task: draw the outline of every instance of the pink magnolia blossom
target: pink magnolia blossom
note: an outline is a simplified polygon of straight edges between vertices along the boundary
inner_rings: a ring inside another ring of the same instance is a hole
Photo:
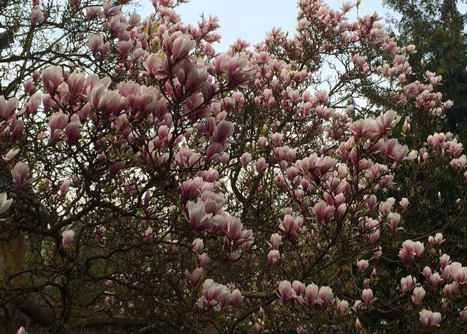
[[[292,283],[292,288],[295,292],[297,296],[300,296],[304,291],[305,293],[306,285],[297,280],[294,280]]]
[[[92,6],[90,7],[86,7],[86,17],[90,19],[91,18],[93,18],[97,16],[101,13],[102,9],[102,7],[100,6]]]
[[[248,58],[245,56],[234,55],[234,56],[224,54],[217,57],[216,58],[213,64],[214,64],[216,70],[226,73],[229,79],[229,87],[245,87],[245,85],[253,74],[254,74],[255,70],[248,66]]]
[[[379,239],[380,233],[379,229],[373,232],[369,235],[369,240],[373,243],[374,243]]]
[[[18,107],[19,103],[19,100],[15,97],[11,98],[7,102],[3,96],[0,96],[0,116],[4,118],[5,120],[9,119],[14,115],[15,111]]]
[[[362,292],[362,298],[364,302],[365,306],[369,306],[372,301],[373,301],[373,291],[370,289],[364,289]]]
[[[59,86],[63,81],[63,71],[61,67],[57,66],[50,66],[50,67],[43,71],[41,77],[44,86],[49,94],[53,95],[55,93]]]
[[[24,123],[23,120],[15,118],[14,118],[11,123],[11,135],[10,137],[11,141],[16,141],[20,136],[23,131],[24,127]]]
[[[202,230],[210,226],[211,224],[210,220],[213,214],[207,214],[205,210],[205,203],[199,200],[197,202],[189,201],[186,206],[188,213],[189,223],[190,227],[196,230]]]
[[[458,286],[456,282],[454,282],[450,284],[446,284],[443,289],[444,295],[445,293],[446,298],[451,299],[458,290]]]
[[[465,308],[461,311],[460,312],[460,316],[463,321],[465,321],[467,318],[467,308]]]
[[[325,201],[321,200],[319,202],[314,205],[313,209],[317,222],[327,224],[333,216],[335,209],[336,208],[332,205],[327,205]]]
[[[281,234],[275,233],[271,235],[270,240],[270,245],[271,249],[277,249],[281,242],[282,238]]]
[[[412,253],[409,252],[405,249],[401,249],[399,252],[399,257],[405,264],[409,264],[413,262],[414,261],[414,257]]]
[[[196,253],[200,254],[201,252],[204,248],[204,243],[202,239],[198,238],[194,240],[192,244],[193,244],[193,251]]]
[[[432,271],[430,267],[426,266],[425,266],[423,270],[423,274],[425,278],[425,279],[429,279],[431,277],[432,273]]]
[[[400,163],[405,159],[406,159],[408,152],[408,147],[405,145],[396,144],[393,148],[391,154],[389,154],[387,155],[393,159],[395,163],[399,164]]]
[[[312,284],[307,285],[306,289],[305,290],[305,298],[306,304],[310,307],[314,305],[319,302],[317,300],[319,291],[318,286],[312,283]]]
[[[434,240],[437,245],[441,245],[445,240],[443,238],[443,234],[438,232],[438,234],[437,232],[434,238]]]
[[[181,35],[174,40],[172,45],[171,52],[174,57],[180,59],[186,57],[191,50],[196,46],[196,42],[195,41],[190,39],[190,37],[186,35]]]
[[[255,334],[262,334],[264,329],[263,325],[260,324],[256,322],[254,325],[254,328]]]
[[[133,41],[125,41],[121,40],[123,41],[119,41],[116,46],[116,49],[119,55],[123,57],[127,57],[131,48],[133,47]]]
[[[13,200],[11,199],[7,199],[7,195],[4,191],[3,193],[0,193],[0,214],[2,214],[6,212],[10,207]]]
[[[367,278],[366,277],[363,281],[362,285],[364,289],[367,289],[368,288],[370,284],[370,280]]]
[[[241,162],[243,166],[249,165],[247,164],[250,162],[251,158],[252,158],[250,153],[243,153],[243,154],[240,159]]]
[[[359,269],[360,273],[364,273],[368,267],[369,266],[369,262],[366,260],[362,260],[364,259],[357,261],[357,266]]]
[[[102,36],[101,36],[94,34],[89,34],[88,38],[88,42],[87,44],[93,53],[97,53],[100,49],[104,42]]]
[[[125,167],[126,163],[126,161],[122,161],[124,160],[113,163],[114,164],[110,165],[109,172],[109,176],[111,179],[115,177],[118,173],[121,170]]]
[[[352,308],[355,312],[359,312],[363,307],[364,306],[361,300],[356,300],[354,303],[354,304]]]
[[[75,234],[76,233],[72,230],[67,230],[63,232],[62,233],[62,245],[65,246],[73,242]]]
[[[358,334],[361,331],[362,327],[360,320],[359,321],[358,316],[355,323],[355,329]]]
[[[284,217],[284,218],[279,227],[280,227],[281,231],[285,232],[283,233],[288,233],[292,230],[294,222],[294,218],[290,214],[286,214]]]
[[[457,273],[462,272],[462,265],[458,262],[453,262],[449,264],[442,270],[442,277],[447,281],[454,279]]]
[[[104,226],[100,226],[96,231],[95,239],[99,242],[103,240],[104,235],[106,232],[106,228]]]
[[[348,301],[344,300],[341,300],[337,302],[337,307],[336,307],[338,312],[343,314],[347,313],[349,309],[349,305]]]
[[[138,25],[140,23],[141,17],[140,15],[136,13],[131,13],[129,19],[129,23],[130,27],[134,27]]]
[[[43,13],[41,9],[40,9],[38,5],[35,5],[31,13],[31,21],[32,25],[35,25],[44,19]]]
[[[420,319],[425,329],[428,329],[432,327],[437,326],[439,327],[439,323],[441,322],[441,314],[438,312],[434,312],[430,311],[423,309],[425,310],[423,310],[419,312],[420,316]]]
[[[410,275],[408,276],[403,278],[402,277],[400,282],[401,290],[404,291],[409,291],[414,289],[416,282],[416,278],[414,278]]]
[[[349,129],[352,133],[354,135],[357,137],[365,137],[374,135],[376,131],[376,125],[374,121],[370,119],[360,119],[360,120],[353,122],[355,123],[350,124]]]
[[[382,215],[388,215],[391,211],[391,210],[395,203],[395,200],[392,196],[385,201],[380,203],[379,206],[379,213]]]
[[[271,137],[272,144],[277,147],[281,145],[283,139],[283,135],[278,133],[274,133]]]
[[[383,113],[377,118],[376,119],[376,126],[378,134],[382,135],[383,134],[389,129],[390,129],[398,123],[400,119],[400,117],[396,117],[396,115],[395,111],[391,110],[383,114]]]
[[[224,285],[216,283],[210,279],[207,279],[203,284],[203,296],[205,300],[208,305],[219,305],[221,308],[227,305],[230,300],[231,294],[228,288]]]
[[[414,304],[416,305],[420,305],[422,302],[422,300],[425,296],[426,292],[423,287],[415,287],[413,291],[412,299]]]
[[[58,105],[52,99],[50,95],[51,94],[44,94],[42,97],[42,102],[44,110],[44,111],[48,111],[53,108],[53,109],[58,108]]]
[[[414,242],[411,240],[407,240],[402,243],[402,248],[399,253],[399,258],[406,264],[412,263],[415,259],[415,257],[419,257],[423,252],[424,251],[424,247],[423,243],[419,242],[420,241]]]
[[[419,257],[424,251],[424,244],[422,242],[416,241],[418,242],[414,242],[413,247],[413,252],[415,256]]]
[[[405,197],[398,204],[388,193],[400,198],[397,186],[389,190],[400,164],[418,155],[418,167],[431,168],[433,163],[449,162],[461,176],[467,164],[467,158],[460,156],[463,147],[449,134],[433,134],[418,154],[390,135],[399,117],[391,110],[373,118],[363,119],[358,109],[339,101],[340,92],[311,91],[305,87],[319,86],[319,66],[326,56],[347,58],[352,64],[338,73],[344,87],[361,79],[388,82],[388,101],[423,110],[432,117],[450,107],[434,89],[442,78],[428,71],[421,82],[408,83],[413,74],[407,55],[414,52],[414,46],[400,47],[384,31],[376,15],[360,17],[355,24],[347,22],[343,15],[353,6],[347,2],[340,10],[332,10],[318,0],[300,1],[298,32],[293,38],[275,28],[251,51],[245,41],[237,40],[226,53],[216,53],[211,44],[218,40],[216,19],[203,17],[198,25],[184,25],[173,8],[185,0],[152,0],[156,11],[142,23],[138,14],[125,16],[118,5],[128,0],[105,1],[102,7],[85,7],[88,24],[101,23],[105,35],[88,35],[87,44],[96,63],[115,58],[120,83],[82,71],[73,64],[47,68],[39,81],[39,71],[24,86],[25,95],[33,94],[20,112],[18,99],[0,99],[0,138],[8,148],[16,147],[31,161],[35,158],[24,151],[30,137],[38,141],[36,146],[50,148],[65,165],[46,180],[59,197],[70,196],[70,170],[73,174],[73,184],[83,184],[82,176],[95,176],[88,187],[103,199],[91,202],[110,210],[108,200],[117,206],[114,220],[99,216],[94,210],[69,225],[84,235],[96,237],[78,245],[76,259],[90,253],[88,246],[111,249],[114,243],[136,237],[135,246],[157,251],[139,259],[120,274],[110,273],[116,285],[105,287],[109,306],[127,312],[136,305],[145,288],[152,288],[139,278],[167,284],[175,290],[168,297],[190,300],[196,296],[199,309],[187,323],[218,321],[218,329],[266,331],[264,327],[281,328],[281,318],[292,314],[290,330],[303,334],[313,329],[316,312],[327,315],[320,327],[343,332],[346,320],[353,317],[356,332],[363,331],[359,318],[374,303],[373,282],[386,280],[384,249],[392,255],[393,233],[400,229],[409,204]],[[434,306],[438,296],[446,306],[467,283],[467,269],[443,255],[440,259],[441,274],[433,273],[430,267],[423,269],[424,282],[447,281],[429,299]],[[438,252],[444,237],[431,236],[426,255],[421,241],[404,240],[394,265],[414,275]],[[343,242],[360,273],[348,284],[339,284],[329,279]],[[413,276],[399,277],[401,297],[411,296],[415,310],[427,294]],[[8,153],[3,157],[18,188],[27,183],[28,165],[17,161],[14,153]],[[269,263],[271,275],[223,275],[225,267],[252,269],[255,259]],[[34,133],[34,121],[49,117],[50,136]],[[353,307],[355,316],[349,314],[349,302],[333,297],[352,296],[361,283],[363,288]],[[5,214],[12,201],[0,193],[0,214]],[[63,246],[71,244],[75,233],[71,230],[62,232]],[[427,318],[423,310],[419,317],[427,329],[440,323]],[[119,307],[120,282],[131,290]],[[245,226],[260,228],[260,241],[253,246],[253,232]],[[277,287],[283,307],[269,295]],[[357,90],[343,92],[358,99],[366,93]],[[67,212],[67,201],[60,200],[57,210]],[[314,279],[331,286],[304,285]],[[408,118],[402,134],[412,135]],[[210,274],[224,282],[225,286],[203,276]],[[181,284],[170,285],[171,277],[176,280],[185,274]],[[258,282],[238,281],[239,277],[258,278]],[[258,292],[243,296],[240,287]],[[189,305],[174,300],[165,306]],[[69,0],[75,11],[81,0]],[[101,260],[119,262],[118,255]],[[155,264],[173,262],[166,269]],[[104,219],[109,230],[103,239]],[[71,160],[61,159],[76,151]],[[242,220],[231,215],[243,212]],[[31,176],[41,175],[41,171],[31,171]],[[239,318],[244,310],[251,315]],[[306,281],[293,280],[294,274]],[[26,124],[27,134],[20,139]],[[73,211],[64,218],[74,218]],[[375,65],[374,57],[383,63]],[[38,0],[31,5],[38,9]]]
[[[146,69],[150,75],[154,76],[157,79],[161,79],[165,78],[168,74],[168,64],[165,56],[158,54],[151,54],[146,60],[143,65]]]
[[[300,327],[297,327],[296,332],[298,334],[308,334],[308,330],[302,326],[298,326]]]
[[[16,334],[27,334],[27,333],[24,327],[20,327],[17,332]]]
[[[331,288],[327,286],[323,286],[319,289],[318,296],[319,301],[320,305],[324,308],[327,308],[332,303],[334,296],[334,295]]]
[[[454,104],[454,102],[450,100],[448,100],[444,102],[444,108],[446,109],[450,109]]]
[[[181,183],[181,195],[184,197],[190,195],[194,197],[198,197],[201,193],[201,189],[205,184],[204,180],[200,177],[195,177],[194,179],[190,179]]]
[[[240,291],[241,290],[236,289],[232,291],[231,296],[231,302],[234,307],[238,307],[242,304],[243,300],[243,297]]]
[[[276,249],[272,249],[274,250],[270,250],[267,257],[268,259],[268,263],[273,267],[280,258],[280,252]]]
[[[266,147],[267,143],[267,138],[263,137],[260,137],[258,140],[258,146],[260,149],[264,149]]]
[[[266,159],[263,157],[259,158],[256,163],[256,167],[258,171],[258,172],[262,172],[268,167],[268,163],[266,163]]]
[[[24,186],[27,180],[27,176],[29,172],[29,168],[27,164],[22,162],[18,162],[11,171],[11,174],[13,178],[15,184],[17,188],[20,188]]]
[[[465,285],[466,282],[467,284],[467,267],[461,267],[463,268],[459,268],[454,272],[453,273],[454,278],[457,284],[461,285]]]
[[[292,288],[291,283],[288,281],[281,281],[279,284],[279,291],[280,297],[282,301],[284,304],[288,301],[295,298],[295,292]]]
[[[450,256],[446,254],[443,254],[440,258],[440,267],[442,270],[449,264],[450,260]]]
[[[225,201],[223,196],[219,194],[217,194],[209,190],[205,190],[201,195],[201,200],[205,203],[206,213],[210,213],[214,215],[223,207]]]
[[[70,182],[68,179],[63,181],[60,187],[59,196],[60,197],[65,197],[68,192],[70,186]]]
[[[377,197],[375,195],[371,195],[365,198],[365,204],[370,210],[374,210],[376,206],[377,202]]]
[[[229,219],[226,225],[226,235],[230,238],[234,239],[238,239],[241,237],[242,233],[243,225],[239,219],[231,217],[233,218]]]
[[[206,267],[210,259],[206,252],[203,253],[198,256],[197,265],[197,267],[203,268],[207,268]]]
[[[234,127],[232,123],[224,120],[217,125],[213,134],[213,140],[214,142],[223,143],[225,142],[227,138],[231,136],[234,130]]]
[[[27,116],[37,113],[38,109],[42,102],[42,94],[39,90],[38,92],[34,93],[24,107],[24,114]]]
[[[390,228],[393,233],[400,229],[398,226],[400,222],[401,218],[400,214],[391,212],[391,213],[388,214],[387,218]]]
[[[430,280],[434,287],[435,285],[435,287],[443,280],[439,274],[440,273],[435,273],[431,275]]]
[[[266,88],[263,92],[263,95],[265,100],[269,100],[271,98],[273,93],[271,89]]]
[[[67,126],[68,120],[68,116],[61,112],[58,112],[53,114],[50,118],[49,124],[51,133],[50,134],[51,139],[54,140],[58,140],[63,129]]]
[[[220,155],[224,149],[222,144],[221,143],[213,142],[207,147],[206,152],[206,159],[207,161],[211,161],[216,159],[220,157]]]
[[[379,259],[382,254],[382,251],[380,246],[374,253],[374,257],[377,261]]]
[[[107,90],[103,84],[99,82],[99,84],[92,88],[93,89],[88,88],[87,93],[90,103],[93,109],[97,111],[101,111],[105,117],[118,116],[123,106],[122,104],[123,98],[119,95],[118,91],[111,91]]]
[[[72,143],[76,142],[79,138],[81,133],[81,125],[79,119],[71,122],[66,125],[64,132],[67,142]]]
[[[191,273],[187,270],[186,269],[185,274],[193,287],[197,286],[198,284],[202,279],[204,271],[203,268],[197,268]]]

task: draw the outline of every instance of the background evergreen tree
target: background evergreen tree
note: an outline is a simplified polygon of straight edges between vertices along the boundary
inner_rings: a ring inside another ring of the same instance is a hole
[[[423,82],[428,70],[442,76],[441,84],[436,87],[443,95],[443,101],[450,100],[454,102],[453,106],[447,110],[440,122],[429,117],[418,109],[404,107],[398,112],[411,118],[411,129],[408,133],[396,131],[392,134],[408,144],[426,142],[429,135],[435,132],[452,132],[455,138],[464,145],[464,155],[467,142],[467,63],[466,14],[459,11],[458,0],[384,0],[384,4],[399,14],[400,18],[391,20],[393,33],[398,43],[405,45],[414,44],[418,53],[411,55],[409,60],[414,74],[406,80],[413,82],[417,80]],[[450,252],[465,258],[467,223],[464,215],[460,213],[459,203],[465,198],[465,192],[461,190],[457,181],[457,171],[440,167],[444,163],[450,159],[450,155],[436,155],[429,148],[426,153],[430,160],[438,162],[435,164],[422,163],[408,167],[395,177],[400,189],[405,188],[410,194],[411,212],[405,216],[405,228],[418,231],[418,236],[413,235],[414,240],[418,238],[422,239],[430,230],[437,230],[447,235],[450,241],[445,245]]]
[[[442,131],[450,131],[459,134],[460,140],[465,143],[467,127],[467,45],[465,27],[466,15],[459,12],[457,0],[409,0],[384,0],[383,3],[401,16],[400,20],[391,20],[397,41],[406,45],[411,44],[416,45],[417,53],[411,56],[410,61],[415,76],[407,79],[412,81],[419,80],[425,75],[427,71],[434,72],[438,75],[442,75],[442,83],[439,90],[443,95],[443,100],[453,100],[455,105],[446,112],[445,122]],[[419,115],[410,115],[417,126],[423,125],[423,116],[421,120]],[[424,135],[432,131],[423,131]]]

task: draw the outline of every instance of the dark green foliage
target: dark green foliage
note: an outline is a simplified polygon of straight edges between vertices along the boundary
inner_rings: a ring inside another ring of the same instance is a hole
[[[446,112],[443,131],[450,131],[459,134],[461,141],[465,142],[467,127],[467,42],[465,29],[466,15],[459,12],[457,0],[384,0],[384,4],[402,16],[399,20],[392,21],[396,37],[402,45],[414,44],[418,52],[411,56],[410,62],[414,72],[414,76],[408,79],[412,81],[419,80],[425,75],[426,71],[435,72],[443,77],[439,90],[443,95],[443,101],[450,100],[454,101],[454,106]],[[424,65],[420,64],[423,58]]]
[[[423,144],[431,133],[451,131],[457,135],[457,141],[466,146],[467,142],[467,36],[465,28],[467,15],[459,12],[459,1],[453,0],[384,0],[384,4],[401,15],[400,21],[392,20],[393,28],[398,42],[403,45],[414,44],[417,50],[416,54],[411,55],[410,61],[414,74],[408,81],[422,80],[428,70],[442,76],[442,83],[437,88],[443,95],[443,101],[450,100],[454,101],[454,106],[447,110],[441,124],[414,109],[402,111],[411,117],[412,130],[410,135],[403,139],[409,146],[414,140]],[[450,244],[445,247],[459,259],[465,258],[465,235],[467,223],[462,213],[465,196],[458,183],[457,171],[440,167],[449,163],[452,158],[449,154],[438,156],[429,150],[430,162],[419,164],[406,170],[395,178],[402,187],[407,187],[413,211],[405,217],[406,228],[417,230],[420,234],[412,238],[425,238],[429,230],[438,230],[448,236]],[[401,182],[409,176],[412,182]]]

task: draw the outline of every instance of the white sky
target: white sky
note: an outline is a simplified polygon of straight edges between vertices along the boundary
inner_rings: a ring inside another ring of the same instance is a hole
[[[226,51],[228,47],[238,38],[248,41],[251,45],[264,39],[265,34],[273,27],[280,27],[283,31],[287,31],[293,36],[295,30],[297,11],[296,0],[190,0],[190,2],[179,7],[175,10],[181,15],[182,22],[187,23],[196,24],[199,20],[201,14],[217,16],[221,26],[218,32],[222,37],[221,43],[213,45],[216,51]],[[358,15],[362,16],[376,12],[385,19],[388,10],[382,6],[382,0],[362,0],[359,8]],[[149,0],[142,0],[143,10],[139,11],[143,18],[149,15],[154,10]],[[341,0],[330,0],[325,1],[332,9],[339,9],[344,1]],[[356,17],[356,9],[354,8],[348,17],[349,21],[354,21]]]

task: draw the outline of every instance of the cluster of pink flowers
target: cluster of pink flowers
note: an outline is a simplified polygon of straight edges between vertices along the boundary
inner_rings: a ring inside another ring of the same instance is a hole
[[[241,305],[243,297],[238,289],[235,289],[231,292],[228,287],[224,285],[216,283],[211,279],[206,279],[203,284],[202,291],[202,295],[197,303],[200,308],[207,309],[214,308],[215,310],[219,310],[227,306],[230,301],[235,308]]]
[[[298,281],[294,281],[291,283],[288,281],[281,281],[279,284],[279,292],[281,300],[284,304],[288,302],[293,305],[296,303],[300,305],[306,305],[310,307],[314,305],[318,305],[324,308],[326,308],[331,305],[334,301],[334,295],[331,288],[327,286],[323,286],[319,288],[317,285],[313,284],[306,285]],[[303,293],[304,299],[302,296]]]
[[[196,199],[196,201],[189,200],[186,205],[188,223],[191,228],[197,231],[202,231],[208,229],[215,233],[220,230],[225,236],[223,242],[223,249],[228,257],[229,261],[236,261],[240,255],[235,249],[240,248],[244,251],[248,251],[254,240],[251,230],[245,230],[240,220],[225,213],[222,209],[224,202],[224,197],[220,194],[216,193],[217,188],[216,183],[218,172],[212,169],[204,172],[199,172],[197,177],[183,182],[181,185],[182,196]]]
[[[442,318],[431,299],[439,290],[443,296],[442,306],[460,297],[467,282],[467,268],[441,251],[444,238],[440,231],[428,239],[428,246],[404,230],[410,201],[417,200],[398,183],[398,174],[413,166],[422,167],[432,162],[430,156],[447,155],[453,169],[465,170],[467,159],[452,133],[436,133],[427,137],[425,147],[409,147],[410,118],[405,119],[402,138],[394,133],[401,118],[394,109],[376,113],[370,108],[347,105],[342,101],[368,100],[361,83],[380,85],[396,110],[405,105],[420,109],[427,115],[438,117],[453,104],[435,91],[442,78],[428,71],[422,81],[408,82],[413,73],[408,60],[415,46],[400,48],[384,30],[377,15],[360,17],[351,24],[344,17],[353,6],[345,2],[340,11],[331,9],[318,0],[299,0],[297,34],[292,38],[275,28],[251,51],[247,42],[238,39],[227,53],[217,53],[211,44],[219,40],[217,18],[206,17],[196,26],[184,25],[173,8],[185,1],[153,0],[155,13],[143,21],[137,13],[127,17],[109,0],[102,6],[82,6],[79,0],[69,2],[73,12],[82,11],[88,20],[101,21],[105,34],[85,36],[90,53],[98,64],[113,63],[116,76],[100,76],[79,70],[73,65],[51,66],[35,74],[23,85],[28,98],[20,112],[18,98],[0,99],[0,140],[13,143],[21,138],[27,124],[46,119],[35,139],[49,154],[61,157],[50,182],[52,207],[61,209],[58,221],[48,222],[61,241],[60,251],[77,257],[97,251],[110,252],[102,261],[121,261],[114,242],[128,242],[139,256],[120,288],[128,288],[126,310],[137,308],[139,299],[162,306],[197,304],[197,311],[190,315],[193,324],[219,321],[223,326],[261,333],[277,318],[276,327],[287,323],[288,311],[302,312],[293,320],[299,334],[314,330],[310,315],[317,311],[331,318],[329,326],[354,326],[357,333],[365,327],[364,313],[378,310],[387,260],[405,269],[393,288],[398,296],[393,308],[407,307],[426,329],[440,325]],[[21,160],[22,152],[12,149],[3,157],[18,190],[33,181],[38,171],[34,159]],[[326,91],[320,87],[316,73],[322,64],[337,59],[346,66],[330,81],[339,85]],[[38,26],[48,18],[35,3],[30,16],[32,25]],[[108,286],[107,307],[114,307],[118,290]],[[0,193],[0,213],[7,212],[12,201]],[[169,297],[165,301],[145,291],[146,287]],[[432,272],[433,260],[439,250],[439,272]],[[101,212],[111,212],[112,219],[100,218]],[[173,303],[175,298],[184,298],[183,303]],[[91,202],[84,210],[81,202]],[[80,217],[70,223],[68,217]]]

